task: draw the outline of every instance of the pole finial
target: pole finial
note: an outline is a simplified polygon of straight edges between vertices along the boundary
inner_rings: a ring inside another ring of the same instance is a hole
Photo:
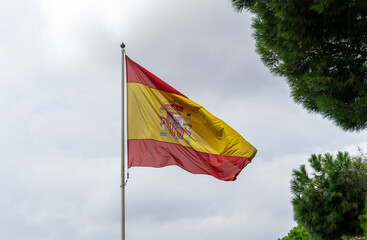
[[[125,48],[125,44],[122,42],[120,46],[122,50],[123,49]]]

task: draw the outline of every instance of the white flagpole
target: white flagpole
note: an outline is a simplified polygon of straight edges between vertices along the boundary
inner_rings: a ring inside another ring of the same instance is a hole
[[[121,187],[121,240],[125,240],[125,162],[124,158],[125,154],[124,143],[124,101],[125,81],[125,76],[124,78],[125,73],[124,71],[125,55],[125,44],[121,42],[120,48],[121,46],[122,56],[122,76],[121,105],[121,122],[122,120],[121,129]]]

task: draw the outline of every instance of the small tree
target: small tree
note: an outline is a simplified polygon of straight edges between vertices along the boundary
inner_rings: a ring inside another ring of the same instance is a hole
[[[286,236],[282,238],[277,240],[310,240],[310,239],[307,232],[300,226],[299,225],[290,230],[290,231],[287,236]]]
[[[298,224],[304,227],[312,239],[321,239],[332,240],[341,239],[342,236],[361,236],[362,230],[358,218],[363,213],[365,196],[367,192],[367,164],[363,161],[361,157],[352,157],[346,152],[339,152],[335,159],[331,154],[319,155],[312,155],[309,162],[313,171],[310,177],[306,170],[305,165],[301,165],[299,170],[294,170],[291,182],[291,190],[293,194],[292,202],[294,210],[294,217]]]

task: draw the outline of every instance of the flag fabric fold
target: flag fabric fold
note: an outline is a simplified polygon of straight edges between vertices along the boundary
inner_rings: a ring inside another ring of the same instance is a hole
[[[142,166],[147,167],[163,167],[171,165],[176,165],[194,174],[207,174],[224,181],[234,181],[243,168],[253,159],[257,150],[240,135],[225,123],[211,114],[200,105],[192,101],[184,95],[126,56],[125,55],[127,82],[127,135],[128,157],[128,167]]]

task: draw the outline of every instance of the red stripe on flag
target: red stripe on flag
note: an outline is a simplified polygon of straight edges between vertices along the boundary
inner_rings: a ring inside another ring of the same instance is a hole
[[[233,156],[226,156],[206,153],[198,152],[189,147],[186,147],[172,143],[162,142],[149,139],[130,139],[128,142],[128,167],[142,166],[145,167],[163,167],[171,165],[176,165],[194,174],[206,174],[211,175],[221,180],[230,181],[234,181],[238,175],[247,164],[251,162],[250,158]]]
[[[135,83],[139,83],[147,86],[154,89],[161,90],[167,92],[176,94],[184,97],[187,98],[187,97],[166,83],[150,72],[132,60],[127,56],[126,55],[127,82]]]

